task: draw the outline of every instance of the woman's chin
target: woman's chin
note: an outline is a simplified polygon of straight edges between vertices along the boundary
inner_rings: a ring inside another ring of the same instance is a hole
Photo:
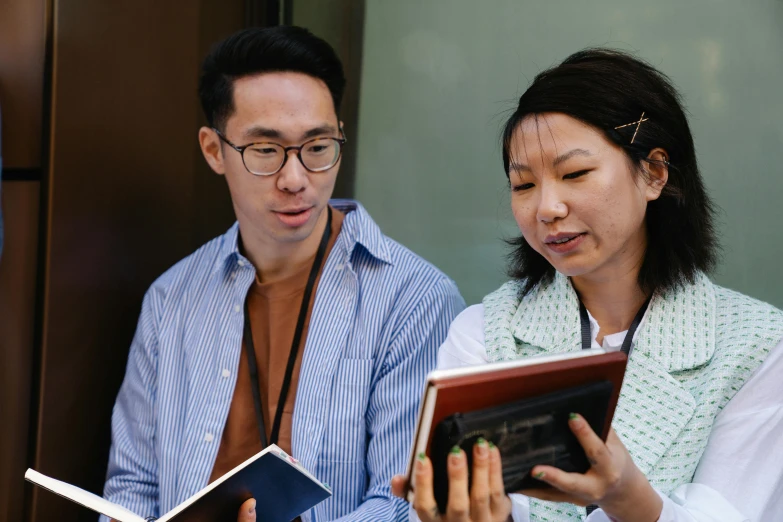
[[[578,277],[586,275],[593,271],[593,267],[589,267],[579,263],[559,263],[553,265],[556,271],[567,277]]]

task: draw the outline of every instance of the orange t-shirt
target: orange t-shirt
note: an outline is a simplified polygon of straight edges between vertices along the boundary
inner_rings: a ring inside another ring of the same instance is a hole
[[[267,438],[269,438],[276,411],[298,317],[308,278],[316,255],[296,273],[283,279],[267,283],[261,282],[257,276],[247,296],[250,322],[258,369],[262,410]],[[236,384],[217,456],[209,481],[213,481],[262,449],[251,388],[251,383],[245,346],[243,341]],[[296,361],[293,371],[289,390],[282,414],[277,445],[291,455],[291,436],[293,412],[302,357],[317,287],[321,274],[319,273],[309,304]],[[323,263],[336,242],[345,216],[339,211],[332,209],[331,233]]]

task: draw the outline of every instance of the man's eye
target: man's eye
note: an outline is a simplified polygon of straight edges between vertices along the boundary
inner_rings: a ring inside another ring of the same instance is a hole
[[[588,170],[582,170],[576,172],[570,173],[563,176],[563,179],[575,179],[580,177],[588,173],[590,171]]]
[[[278,154],[278,149],[274,147],[262,147],[264,146],[258,147],[251,147],[249,150],[253,153],[260,156],[270,156]]]
[[[525,183],[523,184],[513,185],[511,189],[515,192],[519,192],[527,190],[535,186],[534,185],[533,183]]]

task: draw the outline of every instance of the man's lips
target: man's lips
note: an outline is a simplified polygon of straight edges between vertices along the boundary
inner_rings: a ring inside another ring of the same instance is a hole
[[[309,219],[312,213],[313,207],[299,207],[297,208],[291,208],[273,211],[273,212],[282,224],[289,227],[296,228],[303,226]]]
[[[307,206],[301,206],[303,207],[285,208],[287,209],[275,210],[274,212],[282,214],[298,214],[302,212],[306,211],[312,208],[313,207]]]

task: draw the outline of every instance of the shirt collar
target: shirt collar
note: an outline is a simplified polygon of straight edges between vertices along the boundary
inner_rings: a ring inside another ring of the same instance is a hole
[[[358,201],[347,199],[331,199],[330,205],[346,214],[340,234],[340,239],[344,242],[347,258],[350,259],[357,245],[361,245],[371,256],[388,264],[392,264],[392,258],[387,239],[369,214]],[[249,262],[238,250],[239,233],[238,222],[235,222],[221,238],[222,243],[219,250],[219,256],[216,269],[233,266],[236,261]]]

